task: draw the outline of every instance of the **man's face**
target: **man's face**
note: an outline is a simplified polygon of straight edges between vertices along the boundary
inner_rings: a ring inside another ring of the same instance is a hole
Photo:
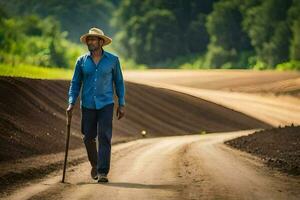
[[[86,39],[86,41],[89,51],[93,51],[98,49],[102,47],[103,44],[103,40],[100,38],[96,36],[88,36]]]

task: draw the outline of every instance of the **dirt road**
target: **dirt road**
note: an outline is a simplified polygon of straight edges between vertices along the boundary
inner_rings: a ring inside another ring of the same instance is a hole
[[[110,182],[106,184],[99,184],[90,179],[89,174],[90,167],[88,162],[69,169],[67,173],[67,183],[63,184],[59,182],[61,178],[61,172],[57,172],[49,176],[40,182],[33,183],[24,187],[8,197],[4,198],[12,200],[19,199],[73,199],[151,199],[247,199],[300,199],[300,182],[299,178],[288,177],[276,172],[268,170],[260,161],[248,154],[243,153],[230,148],[223,144],[223,141],[254,132],[253,131],[246,131],[219,133],[203,135],[176,136],[145,139],[122,144],[114,145],[112,149],[112,164],[109,176]]]

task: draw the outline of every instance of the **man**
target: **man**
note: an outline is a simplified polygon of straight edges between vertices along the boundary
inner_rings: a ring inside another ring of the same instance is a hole
[[[112,125],[114,106],[114,87],[118,98],[118,106],[116,114],[119,121],[124,116],[125,112],[124,108],[125,104],[125,88],[120,63],[118,57],[106,51],[104,51],[102,47],[111,43],[112,39],[105,35],[104,35],[103,31],[97,28],[91,28],[88,33],[81,36],[80,40],[87,45],[89,52],[79,57],[76,62],[74,74],[70,83],[67,113],[70,117],[72,114],[73,108],[80,91],[81,89],[81,99],[80,103],[81,111],[81,131],[84,136],[83,139],[91,166],[91,177],[99,182],[108,182],[107,174],[109,174],[111,153]],[[96,136],[98,136],[98,153],[96,146]]]

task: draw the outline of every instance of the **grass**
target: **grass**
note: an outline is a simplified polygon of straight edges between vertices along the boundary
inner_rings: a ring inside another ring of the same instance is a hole
[[[60,79],[69,80],[71,79],[73,74],[73,70],[69,69],[57,68],[48,68],[36,66],[26,65],[11,66],[3,64],[0,64],[0,76],[7,76],[22,77],[40,79]]]
[[[54,79],[71,80],[71,79],[73,75],[74,71],[73,69],[69,69],[53,67],[44,67],[25,64],[21,64],[14,66],[12,66],[8,64],[0,63],[0,76],[4,76],[21,77],[39,79]],[[130,60],[123,59],[120,57],[121,66],[123,70],[146,70],[147,66],[143,65],[139,65],[134,62]]]

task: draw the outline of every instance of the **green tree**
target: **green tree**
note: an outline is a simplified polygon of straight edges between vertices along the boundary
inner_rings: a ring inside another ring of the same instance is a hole
[[[244,28],[247,32],[251,40],[251,44],[254,46],[257,57],[257,62],[265,63],[266,67],[274,68],[276,64],[288,60],[288,56],[290,41],[291,32],[288,25],[286,21],[287,17],[287,12],[291,5],[292,0],[280,1],[282,0],[268,0],[264,1],[261,1],[261,3],[247,10],[243,24]]]
[[[0,1],[0,6],[5,10],[9,10],[9,17],[20,16],[37,15],[42,18],[46,18],[51,15],[55,19],[60,22],[62,31],[68,31],[68,38],[75,42],[79,42],[79,37],[90,28],[94,26],[100,27],[104,30],[106,34],[111,35],[115,32],[110,25],[110,20],[112,16],[113,11],[115,7],[110,1],[100,0],[82,0],[78,1],[68,0],[60,1],[62,0],[49,0],[45,1],[35,0],[28,0],[24,1],[16,0],[12,0],[8,1]]]
[[[114,36],[118,44],[117,48],[123,56],[127,57],[129,56],[139,63],[144,63],[153,65],[156,64],[158,65],[165,61],[173,59],[179,55],[182,56],[201,52],[205,51],[209,40],[205,25],[206,15],[211,11],[214,0],[174,0],[176,1],[162,0],[153,1],[149,0],[142,1],[134,0],[125,0],[119,3],[119,7],[114,16],[112,24],[115,28],[121,30]],[[156,37],[157,33],[161,38]]]
[[[131,31],[131,36],[129,40],[129,44],[133,58],[139,63],[153,65],[162,61],[168,58],[174,58],[180,50],[180,42],[177,34],[179,31],[176,22],[175,18],[170,11],[166,10],[157,10],[159,9],[147,12],[144,17],[140,18],[132,18],[128,26]]]
[[[53,18],[49,17],[42,19],[35,15],[29,15],[31,16],[7,18],[1,18],[0,23],[0,35],[1,39],[0,46],[0,62],[8,64],[13,66],[19,64],[28,64],[51,67],[53,66],[64,67],[70,67],[70,59],[74,59],[73,53],[76,48],[68,49],[67,48],[70,43],[66,39],[66,33],[61,31],[59,22]]]
[[[250,43],[250,40],[246,32],[242,29],[243,16],[240,9],[241,0],[223,0],[225,1],[220,1],[214,4],[214,9],[208,17],[206,25],[210,38],[210,43],[206,57],[206,65],[210,67],[220,67],[225,64],[228,65],[233,65],[230,67],[241,67],[243,66],[235,66],[239,62],[240,52],[244,52],[251,51],[252,47]],[[238,65],[244,65],[243,67],[247,67],[247,63],[241,63]]]
[[[195,20],[191,21],[187,29],[185,36],[185,41],[187,41],[188,49],[190,53],[195,53],[193,52],[202,53],[205,51],[206,51],[208,43],[209,43],[209,35],[205,26],[206,19],[206,15],[201,13],[200,13]]]
[[[296,0],[294,0],[292,5],[288,12],[288,22],[291,28],[292,34],[292,36],[290,48],[290,59],[293,60],[300,60],[300,1]]]

